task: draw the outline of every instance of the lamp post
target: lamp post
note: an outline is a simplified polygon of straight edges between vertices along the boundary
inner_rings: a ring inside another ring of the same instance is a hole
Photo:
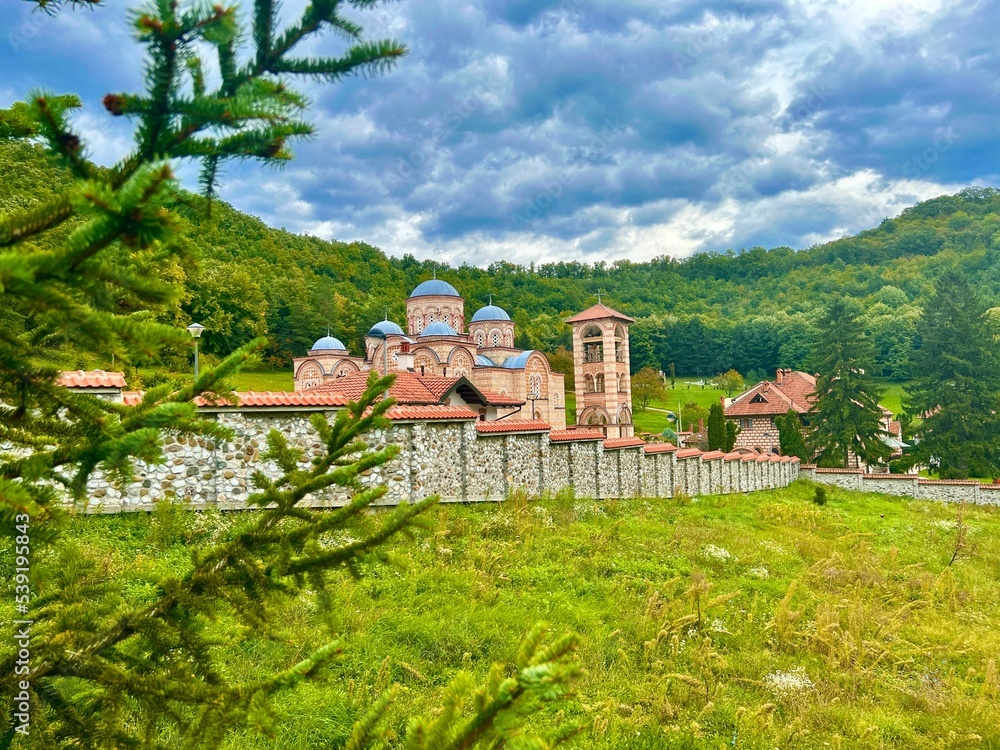
[[[196,381],[199,376],[199,356],[198,341],[205,329],[205,327],[198,323],[193,323],[186,328],[194,340],[195,347],[194,350],[194,377]]]

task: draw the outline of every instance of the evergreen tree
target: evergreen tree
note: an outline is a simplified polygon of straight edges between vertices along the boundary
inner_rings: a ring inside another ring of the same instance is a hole
[[[725,426],[726,428],[726,434],[725,443],[723,450],[728,453],[734,449],[737,438],[740,432],[740,428],[736,421],[732,420],[726,420]]]
[[[272,699],[331,663],[345,648],[337,640],[310,650],[280,673],[238,684],[218,661],[218,642],[243,637],[251,649],[268,639],[290,600],[312,593],[321,611],[331,611],[332,579],[379,557],[379,546],[414,523],[436,498],[372,517],[367,510],[386,488],[364,486],[361,476],[395,456],[398,448],[370,449],[363,436],[385,426],[390,400],[376,401],[391,381],[372,376],[362,397],[330,422],[318,416],[312,424],[322,450],[308,458],[276,431],[268,435],[266,457],[282,470],[277,480],[257,473],[249,512],[216,543],[199,549],[161,581],[112,576],[97,553],[75,547],[58,536],[65,517],[86,507],[88,478],[98,469],[120,484],[132,481],[136,460],[155,465],[164,460],[160,433],[228,440],[230,430],[198,414],[193,398],[231,399],[227,379],[266,344],[257,338],[179,388],[167,384],[147,390],[140,404],[129,407],[57,386],[58,372],[82,352],[114,354],[122,364],[191,344],[184,329],[157,322],[148,312],[176,300],[181,291],[162,270],[175,262],[190,265],[191,253],[178,234],[177,196],[171,161],[200,160],[203,191],[212,196],[221,163],[236,158],[276,163],[290,158],[289,142],[313,132],[303,118],[306,100],[288,86],[297,76],[334,82],[350,74],[383,72],[407,51],[400,43],[363,40],[361,27],[341,15],[341,0],[314,0],[289,27],[278,28],[275,0],[256,0],[250,29],[245,29],[233,7],[159,0],[135,15],[135,28],[148,53],[145,92],[105,96],[108,113],[137,120],[134,150],[112,169],[99,169],[86,158],[86,146],[70,124],[70,113],[81,104],[75,96],[38,93],[0,113],[0,139],[34,140],[69,176],[66,185],[0,217],[0,270],[3,328],[0,347],[0,515],[7,538],[18,538],[34,598],[25,597],[21,617],[33,621],[27,674],[18,667],[18,645],[9,637],[0,648],[0,692],[6,696],[29,693],[30,737],[7,709],[0,724],[0,745],[37,748],[213,747],[233,728],[270,725]],[[511,677],[495,671],[476,695],[470,717],[456,710],[469,681],[456,681],[436,719],[411,721],[407,747],[471,747],[479,741],[502,746],[518,730],[516,716],[539,699],[552,698],[574,673],[571,636],[541,647],[542,628],[528,634]],[[374,737],[392,695],[391,691],[359,721],[347,747],[358,748]],[[329,29],[346,41],[346,51],[336,58],[299,56],[315,35]],[[312,512],[301,502],[339,487],[351,497],[347,505],[331,512]],[[210,88],[204,51],[211,50],[218,83]],[[380,3],[355,0],[350,4],[363,11]]]
[[[925,306],[918,324],[919,349],[915,351],[909,367],[915,378],[907,388],[906,412],[924,419],[915,429],[916,443],[910,453],[922,463],[937,467],[942,478],[958,478],[995,476],[1000,470],[1000,366],[996,341],[985,318],[986,307],[966,279],[954,272],[946,272],[936,282],[934,295]]]
[[[720,403],[715,403],[710,407],[707,425],[708,436],[707,437],[709,451],[724,450],[727,440],[726,422],[723,409]]]
[[[790,408],[785,414],[774,419],[779,435],[779,448],[782,455],[797,456],[804,461],[809,460],[810,456],[803,434],[801,417],[795,410]]]
[[[813,428],[810,439],[818,465],[830,467],[849,467],[852,456],[870,464],[880,463],[891,455],[891,448],[884,442],[878,389],[869,374],[874,358],[873,344],[860,327],[858,306],[842,297],[832,302],[818,324],[819,336],[813,358],[818,373],[814,403],[809,413]]]

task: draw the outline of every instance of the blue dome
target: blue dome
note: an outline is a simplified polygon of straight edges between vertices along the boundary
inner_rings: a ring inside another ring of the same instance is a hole
[[[445,296],[460,297],[457,291],[452,285],[445,281],[437,279],[431,279],[420,283],[412,292],[410,297],[433,296]]]
[[[483,367],[498,367],[497,363],[488,357],[484,355],[476,355],[476,365]]]
[[[374,325],[369,331],[368,336],[381,338],[388,335],[404,335],[403,329],[397,324],[391,321],[385,320]]]
[[[327,335],[316,341],[311,348],[311,350],[346,350],[345,345],[337,338]]]
[[[475,313],[470,322],[491,321],[510,321],[509,315],[500,307],[491,304],[483,307]]]
[[[439,321],[430,324],[424,328],[420,335],[423,336],[458,336],[457,332],[448,324],[444,322]]]
[[[534,353],[535,350],[527,350],[517,355],[509,357],[505,360],[501,366],[506,369],[524,369],[530,355]]]

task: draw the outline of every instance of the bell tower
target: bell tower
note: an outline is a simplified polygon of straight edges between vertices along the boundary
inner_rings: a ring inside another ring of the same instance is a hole
[[[582,427],[600,427],[608,438],[633,437],[632,408],[628,328],[633,319],[603,304],[599,303],[564,321],[572,326],[574,358],[577,424]]]

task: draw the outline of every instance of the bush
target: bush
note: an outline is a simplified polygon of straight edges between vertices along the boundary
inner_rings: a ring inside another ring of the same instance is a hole
[[[823,506],[827,503],[827,496],[826,487],[819,486],[815,488],[815,493],[813,497],[813,501],[816,505]]]

